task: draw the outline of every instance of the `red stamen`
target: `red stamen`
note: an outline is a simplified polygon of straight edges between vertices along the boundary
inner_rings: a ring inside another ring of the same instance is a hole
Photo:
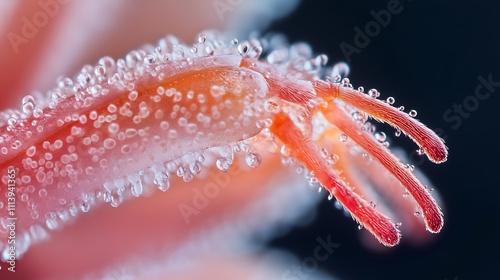
[[[390,172],[397,178],[415,199],[417,203],[423,211],[423,216],[428,230],[435,233],[440,231],[444,222],[442,213],[435,201],[424,187],[409,170],[405,168],[401,162],[390,152],[376,141],[372,135],[360,129],[358,124],[339,107],[332,103],[328,107],[323,110],[325,117],[333,124],[341,130],[355,142],[363,148],[371,155],[375,158]]]
[[[398,244],[400,239],[400,233],[393,223],[389,218],[377,211],[350,189],[343,180],[338,177],[321,156],[315,142],[304,137],[300,131],[287,116],[281,113],[275,117],[271,130],[282,140],[284,144],[288,146],[294,154],[297,159],[304,164],[307,169],[314,172],[314,175],[322,185],[334,195],[337,199],[352,215],[358,222],[366,228],[383,244],[387,246],[393,246]]]
[[[411,138],[416,144],[420,146],[425,153],[432,162],[439,163],[446,161],[448,153],[447,148],[442,140],[438,135],[421,123],[406,114],[387,104],[377,99],[368,96],[348,87],[341,87],[340,84],[333,84],[322,81],[315,81],[313,84],[318,94],[325,99],[338,98],[379,120],[387,123],[400,130]]]

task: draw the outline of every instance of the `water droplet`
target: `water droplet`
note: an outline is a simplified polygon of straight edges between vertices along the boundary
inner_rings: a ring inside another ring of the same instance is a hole
[[[401,135],[401,130],[397,130],[395,133],[395,136],[398,137]]]
[[[362,93],[364,92],[364,87],[360,86],[359,88],[358,86],[358,91]]]
[[[206,39],[206,35],[202,34],[200,34],[197,39],[198,43],[201,44],[205,43],[207,38]]]
[[[343,78],[340,83],[342,85],[340,86],[347,87],[349,87],[347,86],[351,85],[350,83],[350,79],[348,78]]]
[[[102,91],[102,87],[99,85],[93,85],[95,86],[91,86],[88,90],[91,95],[95,97],[99,96],[100,95]]]
[[[332,165],[336,164],[338,162],[339,158],[339,156],[335,154],[332,154],[327,157],[327,164]]]
[[[130,101],[134,101],[136,100],[138,96],[138,92],[136,91],[131,91],[128,96],[128,98]]]
[[[41,108],[37,107],[35,107],[35,109],[33,111],[33,116],[36,118],[38,118],[42,116],[43,114],[43,110]]]
[[[329,154],[329,152],[324,148],[323,147],[320,151],[320,156],[323,158],[327,158]]]
[[[414,214],[414,216],[419,217],[421,216],[421,212],[417,211],[415,211]]]
[[[391,97],[388,97],[386,100],[386,101],[389,105],[393,105],[395,102],[395,98]]]
[[[102,65],[97,65],[95,68],[94,72],[95,74],[96,75],[100,77],[100,76],[104,76],[106,73],[106,67]]]
[[[387,138],[385,133],[383,132],[377,132],[375,135],[376,140],[380,142],[381,143],[385,141],[386,141]]]
[[[170,183],[168,175],[166,173],[162,172],[163,173],[158,173],[161,175],[156,176],[154,180],[154,182],[158,187],[159,190],[163,192],[165,192],[169,189],[170,185]]]
[[[181,166],[179,166],[176,171],[176,175],[179,177],[183,177],[186,172],[185,168]]]
[[[368,95],[373,98],[376,98],[380,96],[380,93],[375,89],[371,89],[368,91]]]
[[[281,155],[285,156],[286,157],[290,156],[291,151],[289,147],[285,145],[283,145],[280,150]]]
[[[151,65],[155,63],[156,61],[156,56],[154,54],[148,53],[150,54],[146,54],[146,56],[144,58],[144,63],[147,65]]]
[[[395,225],[395,226],[397,229],[401,228],[402,224],[402,222],[397,222]]]
[[[110,204],[112,207],[118,207],[123,201],[123,196],[120,191],[115,190],[111,195],[111,199]]]
[[[84,213],[88,213],[90,209],[90,204],[91,203],[83,202],[80,207],[81,211]]]
[[[238,45],[238,53],[243,56],[244,56],[248,53],[250,48],[249,43],[245,41]]]
[[[261,164],[262,160],[262,158],[260,154],[256,153],[248,153],[245,157],[246,162],[249,167],[253,168],[257,168]]]
[[[47,190],[44,188],[43,188],[39,190],[39,195],[40,197],[44,197],[47,196]]]
[[[210,90],[211,95],[215,98],[218,98],[223,96],[226,92],[226,90],[224,86],[221,86],[213,85]]]
[[[417,115],[417,111],[415,110],[410,110],[409,115],[411,117],[416,117]]]
[[[129,180],[131,185],[130,187],[130,191],[131,191],[133,196],[137,197],[141,196],[144,190],[144,188],[142,185],[142,181],[140,176],[138,175],[134,175],[136,176],[129,176]]]
[[[201,171],[201,165],[197,162],[193,163],[192,162],[189,166],[189,169],[192,174],[199,174]]]
[[[53,218],[47,218],[46,221],[47,228],[53,230],[57,228],[58,224],[57,220]]]
[[[217,167],[220,171],[225,172],[229,169],[230,165],[229,161],[225,158],[219,158],[218,160],[217,158],[216,165]]]
[[[82,73],[78,75],[77,79],[80,84],[80,85],[84,86],[88,84],[90,82],[91,78],[90,74],[86,73]]]
[[[22,100],[22,108],[23,112],[27,114],[31,114],[33,111],[35,107],[35,102],[34,98],[30,95],[26,95]]]
[[[339,135],[339,141],[342,142],[346,142],[348,138],[347,135],[346,135],[342,133],[342,134]]]
[[[26,153],[28,157],[30,157],[34,156],[36,152],[36,148],[35,146],[31,146],[31,147],[27,149]]]

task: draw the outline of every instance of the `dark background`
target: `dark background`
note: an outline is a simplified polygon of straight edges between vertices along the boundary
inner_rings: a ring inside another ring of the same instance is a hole
[[[445,164],[435,165],[427,160],[419,167],[431,180],[442,196],[446,210],[444,229],[431,244],[420,247],[411,246],[404,243],[384,253],[377,253],[366,248],[360,241],[356,223],[334,208],[333,203],[324,198],[318,208],[318,216],[310,226],[294,228],[285,236],[274,239],[269,246],[291,251],[301,260],[311,255],[318,244],[315,238],[331,234],[332,241],[342,244],[325,262],[319,262],[319,267],[343,279],[438,279],[442,280],[487,279],[499,279],[500,247],[498,243],[500,186],[498,176],[499,147],[497,134],[500,127],[497,113],[500,102],[500,87],[477,106],[459,125],[443,117],[444,112],[470,99],[479,83],[478,76],[486,78],[491,75],[493,81],[500,81],[500,34],[499,5],[493,1],[445,1],[417,1],[401,0],[402,11],[392,16],[390,23],[380,31],[360,53],[352,55],[350,80],[355,86],[376,87],[385,97],[396,96],[396,102],[419,111],[418,118],[434,130],[441,129],[450,151],[449,159]],[[286,33],[291,42],[304,41],[311,44],[315,52],[328,54],[330,63],[345,60],[339,45],[343,41],[354,46],[354,26],[364,30],[366,23],[374,20],[369,11],[385,9],[390,1],[331,1],[302,1],[295,12],[271,26],[268,30]],[[415,150],[415,145],[408,140],[398,138],[393,145],[404,147],[408,151]]]

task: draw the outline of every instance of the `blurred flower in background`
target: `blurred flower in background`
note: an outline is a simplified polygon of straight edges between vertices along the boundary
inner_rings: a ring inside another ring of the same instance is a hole
[[[15,274],[6,270],[9,264],[1,263],[1,279],[167,279],[282,279],[293,279],[298,267],[296,261],[286,253],[265,251],[259,245],[268,238],[285,230],[296,220],[308,221],[312,219],[311,207],[319,196],[304,187],[303,179],[275,167],[280,165],[279,159],[270,157],[264,161],[263,166],[253,173],[242,170],[235,164],[232,171],[224,174],[207,172],[205,176],[189,184],[172,180],[172,188],[165,193],[155,192],[149,196],[127,201],[116,209],[102,204],[85,215],[80,215],[70,224],[48,234],[47,240],[32,246],[21,259],[17,261]],[[59,76],[71,76],[86,64],[95,64],[99,58],[107,55],[117,59],[145,43],[153,43],[167,34],[173,34],[186,43],[193,42],[199,33],[206,29],[221,29],[243,37],[256,30],[262,30],[273,20],[293,10],[299,1],[274,0],[270,1],[231,0],[202,1],[198,0],[176,1],[98,1],[60,0],[16,1],[12,0],[0,2],[0,32],[3,38],[0,42],[0,78],[1,98],[0,109],[20,107],[22,97],[27,94],[42,94],[52,87]],[[206,196],[206,186],[215,182],[219,188],[217,195]],[[321,273],[307,274],[308,279],[320,277]],[[188,212],[180,211],[187,205]]]

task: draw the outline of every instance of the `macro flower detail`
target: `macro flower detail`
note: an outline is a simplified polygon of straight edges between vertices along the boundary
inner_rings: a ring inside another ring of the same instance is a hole
[[[291,166],[305,175],[310,184],[326,189],[352,216],[360,225],[369,231],[385,246],[395,246],[400,240],[399,225],[364,199],[361,191],[364,181],[377,180],[377,172],[388,172],[407,190],[430,232],[439,232],[443,225],[443,214],[428,190],[414,175],[412,169],[405,165],[386,147],[385,134],[376,131],[369,118],[386,122],[411,138],[419,147],[419,151],[435,163],[445,162],[448,149],[436,134],[413,118],[414,112],[408,114],[377,98],[379,92],[353,89],[349,80],[335,75],[328,79],[319,79],[329,72],[338,73],[343,64],[328,68],[326,55],[313,57],[310,48],[301,42],[288,47],[268,37],[240,42],[214,31],[208,31],[199,35],[192,45],[183,45],[176,37],[166,36],[155,45],[148,45],[127,54],[125,58],[116,60],[105,56],[94,66],[87,65],[73,78],[61,77],[46,97],[25,96],[19,110],[6,110],[0,114],[0,169],[2,181],[0,196],[5,197],[8,192],[9,170],[15,170],[17,229],[18,254],[24,253],[30,245],[44,239],[48,234],[81,213],[89,212],[98,203],[108,203],[115,208],[130,197],[139,197],[152,192],[151,185],[164,192],[171,188],[171,179],[175,177],[190,183],[206,168],[215,168],[224,173],[239,159],[249,167],[244,172],[256,172],[268,153],[280,155],[284,166]],[[0,204],[0,248],[4,260],[8,259],[8,205]],[[353,162],[361,167],[367,161],[374,161],[366,170],[366,180],[359,178]],[[356,151],[366,157],[361,160],[355,155]]]

